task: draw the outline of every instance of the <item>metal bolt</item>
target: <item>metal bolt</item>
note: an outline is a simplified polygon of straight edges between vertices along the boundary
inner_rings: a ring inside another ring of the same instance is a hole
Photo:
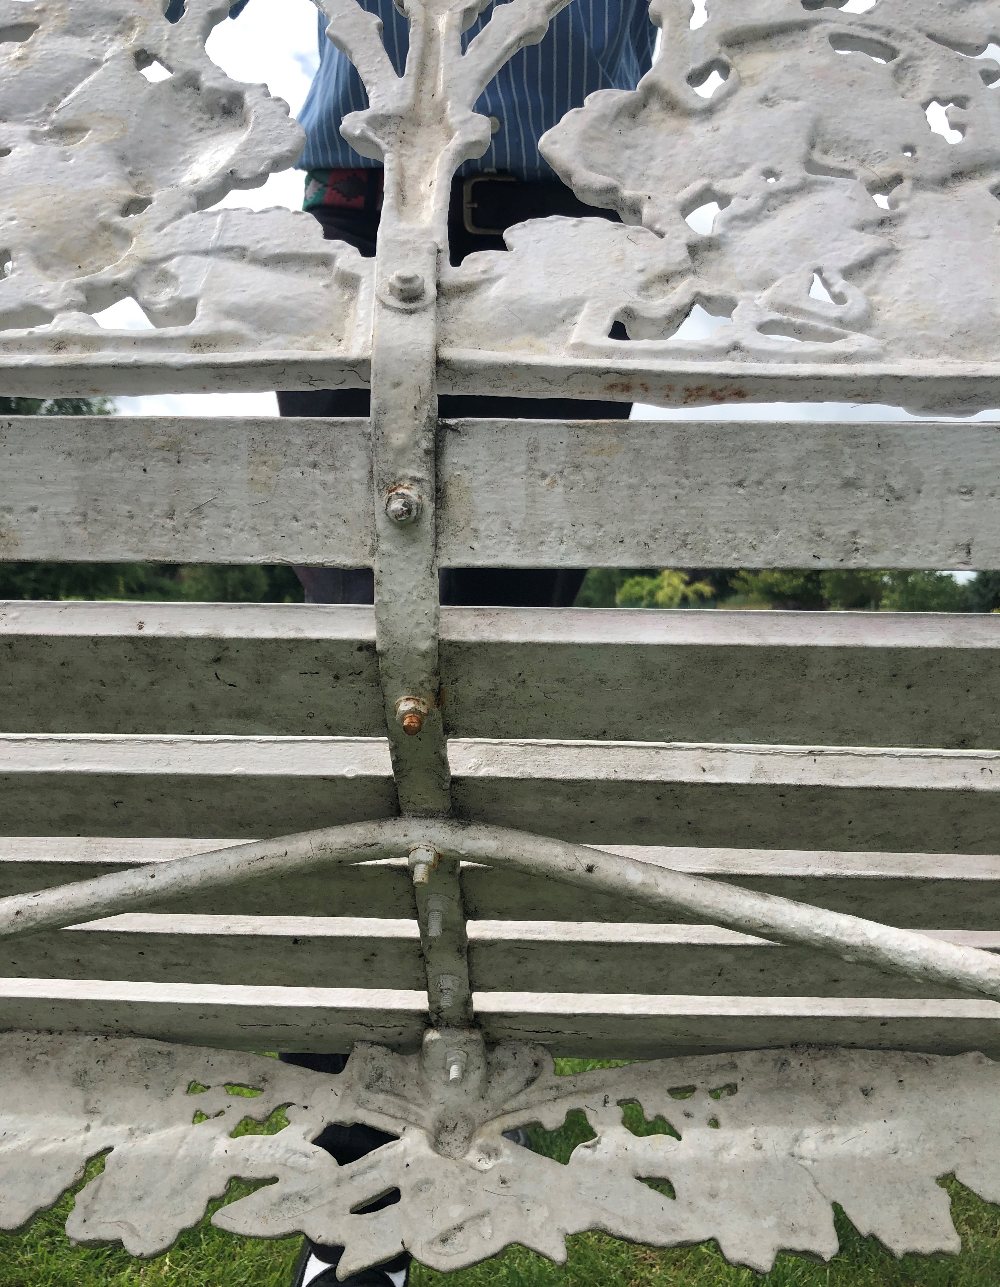
[[[422,275],[415,272],[395,271],[388,280],[388,287],[391,294],[399,301],[405,303],[415,303],[423,297],[425,290],[425,283]]]
[[[422,731],[423,725],[429,711],[427,703],[420,698],[410,697],[403,697],[396,704],[396,715],[404,733],[409,736],[416,736]]]
[[[411,487],[403,483],[392,488],[387,492],[385,502],[385,510],[390,519],[398,525],[407,525],[415,522],[421,512],[422,504],[419,494]]]
[[[443,930],[443,919],[441,911],[437,909],[433,909],[428,913],[427,922],[427,933],[429,938],[436,938],[441,937]]]
[[[467,1063],[467,1057],[465,1053],[461,1051],[449,1052],[447,1059],[448,1073],[449,1083],[461,1082],[465,1072]]]

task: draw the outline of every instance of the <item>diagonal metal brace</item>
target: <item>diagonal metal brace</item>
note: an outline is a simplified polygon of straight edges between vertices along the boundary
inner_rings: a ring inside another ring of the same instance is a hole
[[[103,916],[150,907],[170,897],[250,879],[319,869],[327,865],[389,859],[424,845],[452,859],[513,868],[671,912],[681,911],[711,924],[761,935],[782,943],[804,945],[914,979],[955,987],[978,996],[1000,1001],[1000,959],[988,952],[933,939],[926,935],[664,868],[596,849],[505,828],[449,820],[402,818],[347,825],[175,859],[33,893],[0,899],[0,937],[72,925]]]

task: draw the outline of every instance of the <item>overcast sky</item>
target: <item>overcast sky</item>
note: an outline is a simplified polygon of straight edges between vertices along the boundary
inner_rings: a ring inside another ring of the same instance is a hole
[[[318,61],[317,38],[317,12],[310,0],[252,0],[238,20],[221,23],[214,31],[207,46],[212,58],[234,79],[267,84],[272,93],[286,101],[295,115],[300,109]],[[693,408],[672,412],[637,406],[635,415],[691,419],[705,418],[772,419],[776,418],[861,420],[907,418],[899,409],[843,404],[752,406],[744,404],[731,407]],[[277,406],[272,394],[252,393],[117,398],[120,411],[134,414],[275,415]],[[277,205],[298,208],[301,204],[303,178],[300,172],[291,171],[273,176],[264,187],[251,192],[233,192],[222,205],[261,208]],[[128,324],[129,309],[138,307],[126,300],[106,319]],[[986,412],[983,416],[996,416],[998,412]]]

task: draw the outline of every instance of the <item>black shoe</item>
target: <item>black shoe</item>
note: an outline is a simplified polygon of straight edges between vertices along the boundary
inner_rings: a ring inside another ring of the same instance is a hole
[[[305,1239],[296,1265],[291,1287],[408,1287],[410,1256],[405,1253],[384,1266],[371,1268],[343,1280],[337,1279],[337,1268],[342,1252],[341,1248],[318,1247]]]

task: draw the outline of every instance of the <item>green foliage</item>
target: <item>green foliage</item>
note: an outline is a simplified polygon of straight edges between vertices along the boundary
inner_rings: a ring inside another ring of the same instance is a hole
[[[1000,609],[1000,571],[985,571],[977,573],[973,579],[967,584],[966,589],[970,611],[979,612],[993,612]]]
[[[625,582],[633,576],[656,575],[656,570],[605,568],[595,568],[588,571],[575,601],[576,607],[613,608],[616,604],[618,591]]]
[[[733,578],[734,596],[738,602],[737,606],[808,610],[822,609],[826,607],[820,572],[792,570],[763,570],[759,571],[738,571]]]
[[[941,612],[963,612],[969,610],[969,595],[967,586],[959,583],[949,573],[928,571],[888,573],[886,588],[881,607],[890,611]]]
[[[93,399],[71,398],[45,399],[0,397],[0,416],[59,415],[65,416],[98,415],[112,414],[114,410],[114,404],[106,398]]]
[[[604,572],[604,593],[616,584],[614,601],[620,606],[671,608],[690,606],[718,606],[749,609],[871,611],[876,610],[942,612],[991,611],[1000,605],[1000,574],[981,573],[971,585],[959,583],[947,572],[928,571],[840,570],[820,571],[793,569],[741,570],[722,577],[705,570],[694,572],[665,569],[657,573],[622,574],[616,583]]]
[[[617,589],[615,602],[618,607],[663,608],[696,607],[702,606],[714,596],[711,586],[704,582],[692,582],[684,572],[665,568],[654,576],[632,576]]]

